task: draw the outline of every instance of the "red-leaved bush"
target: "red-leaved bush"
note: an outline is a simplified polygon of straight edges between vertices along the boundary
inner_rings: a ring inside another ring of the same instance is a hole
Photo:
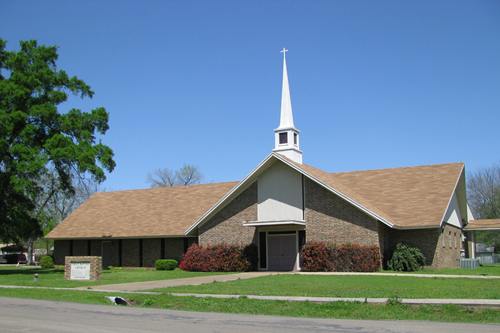
[[[318,242],[312,242],[304,244],[300,254],[302,271],[335,271],[346,272],[350,271],[361,272],[371,272],[379,270],[381,263],[380,252],[378,246],[350,245],[334,245]]]
[[[200,246],[194,243],[185,253],[179,265],[182,270],[190,271],[213,272],[223,272],[246,271],[255,270],[257,265],[257,249],[254,244],[244,247],[223,244],[210,246]]]

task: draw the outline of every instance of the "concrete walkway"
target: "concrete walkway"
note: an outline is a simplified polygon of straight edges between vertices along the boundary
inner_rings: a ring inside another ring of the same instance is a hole
[[[223,299],[235,299],[242,298],[260,300],[288,301],[293,302],[315,302],[319,303],[336,302],[357,302],[379,304],[384,304],[388,302],[389,298],[369,298],[325,297],[297,296],[274,296],[252,295],[213,294],[181,293],[170,293],[172,296],[183,297],[214,298]],[[496,307],[500,307],[500,300],[494,299],[417,299],[401,298],[397,300],[402,304],[417,305],[450,305],[475,306]]]
[[[282,274],[291,274],[308,275],[331,276],[388,276],[407,277],[430,278],[453,278],[476,279],[500,279],[500,276],[486,275],[470,275],[448,274],[435,274],[413,273],[397,273],[365,272],[288,272]]]
[[[500,276],[466,275],[432,274],[404,273],[381,273],[375,272],[371,273],[361,272],[266,272],[248,272],[232,274],[216,275],[174,279],[137,282],[91,286],[75,288],[73,289],[82,290],[111,291],[138,291],[189,285],[198,285],[216,282],[223,282],[254,278],[273,275],[287,275],[291,274],[302,275],[331,276],[388,276],[407,277],[430,278],[454,278],[477,279],[500,279]]]
[[[223,282],[254,278],[259,277],[273,275],[278,273],[272,272],[246,272],[242,273],[218,275],[203,276],[187,278],[174,279],[154,281],[149,281],[128,283],[101,285],[75,288],[73,289],[80,290],[114,291],[138,291],[179,286],[194,285],[198,285],[215,282]]]

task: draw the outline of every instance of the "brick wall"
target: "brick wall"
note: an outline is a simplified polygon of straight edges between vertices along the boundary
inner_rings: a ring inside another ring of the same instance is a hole
[[[56,240],[54,243],[54,255],[55,263],[63,266],[66,256],[87,256],[90,243],[90,256],[102,256],[102,267],[113,266],[120,266],[120,241],[122,244],[122,266],[136,267],[140,267],[139,239],[125,239],[121,240],[117,239],[96,239],[92,240]],[[144,267],[153,267],[156,260],[161,258],[161,245],[162,239],[142,239],[142,258]],[[177,238],[165,238],[164,258],[180,260],[184,253],[184,238],[181,237]],[[195,239],[189,242],[190,245]]]
[[[387,250],[384,257],[384,261],[389,259],[397,243],[405,243],[419,248],[426,258],[426,265],[437,268],[452,267],[457,267],[460,256],[461,238],[461,230],[445,223],[444,228],[421,229],[411,230],[399,230],[386,227],[384,231],[387,236]]]
[[[143,266],[147,267],[151,267],[154,266],[156,260],[161,258],[161,239],[143,239]]]
[[[171,259],[180,260],[182,257],[184,253],[184,239],[182,238],[166,238],[165,241],[165,250],[164,257],[167,259]]]
[[[71,241],[69,240],[55,240],[54,243],[54,261],[56,265],[63,265],[65,262],[65,257],[71,255]]]
[[[439,235],[437,244],[436,249],[436,253],[434,257],[433,266],[436,267],[458,267],[459,263],[461,246],[461,231],[459,228],[446,224],[442,230]]]
[[[255,228],[241,226],[245,221],[257,221],[257,184],[255,181],[252,185],[233,200],[206,223],[199,228],[199,241],[201,245],[225,243],[244,246],[256,241],[256,237]]]
[[[73,254],[71,255],[78,256],[86,256],[89,254],[88,249],[88,240],[73,240]]]
[[[305,209],[306,235],[307,241],[314,241],[341,244],[346,244],[379,245],[378,221],[368,215],[341,198],[322,187],[309,179],[305,179]]]
[[[139,239],[122,239],[122,266],[139,267],[140,265],[139,243]]]
[[[82,262],[90,264],[90,280],[98,280],[101,274],[102,270],[102,262],[101,257],[95,256],[66,256],[64,262],[65,268],[64,275],[65,279],[69,280],[71,276],[71,263],[76,262]]]
[[[90,244],[91,249],[90,254],[91,252],[91,256],[101,256],[102,254],[102,242],[99,238],[99,240],[91,240],[91,246]]]
[[[439,237],[440,230],[439,228],[410,230],[404,230],[390,229],[386,226],[386,231],[388,236],[387,249],[385,260],[389,260],[395,247],[399,243],[405,243],[420,248],[426,259],[426,265],[433,265],[436,249],[437,242]]]

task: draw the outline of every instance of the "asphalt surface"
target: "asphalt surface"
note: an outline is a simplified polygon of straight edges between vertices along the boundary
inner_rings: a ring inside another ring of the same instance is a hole
[[[366,333],[396,332],[413,333],[441,333],[445,332],[462,333],[473,333],[500,332],[500,325],[458,324],[414,321],[371,321],[349,320],[307,319],[268,316],[236,315],[228,314],[189,312],[134,308],[118,306],[90,305],[83,304],[8,298],[0,298],[0,329],[1,333],[20,332],[56,333],[63,332],[81,333],[94,332],[100,333],[109,332],[188,332],[192,333],[203,332],[237,333],[296,332],[305,332],[312,333],[319,332]]]

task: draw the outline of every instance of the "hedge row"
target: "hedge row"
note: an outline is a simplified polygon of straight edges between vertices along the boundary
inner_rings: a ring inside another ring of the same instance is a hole
[[[302,271],[308,271],[312,272],[317,271],[361,272],[369,272],[378,271],[381,266],[380,248],[376,246],[350,245],[341,245],[337,246],[324,243],[315,242],[311,242],[304,245],[301,251],[301,267]]]
[[[257,248],[254,244],[244,247],[223,244],[203,247],[196,244],[193,244],[185,253],[179,265],[181,269],[189,271],[214,272],[222,272],[247,271],[256,270],[257,266]]]

